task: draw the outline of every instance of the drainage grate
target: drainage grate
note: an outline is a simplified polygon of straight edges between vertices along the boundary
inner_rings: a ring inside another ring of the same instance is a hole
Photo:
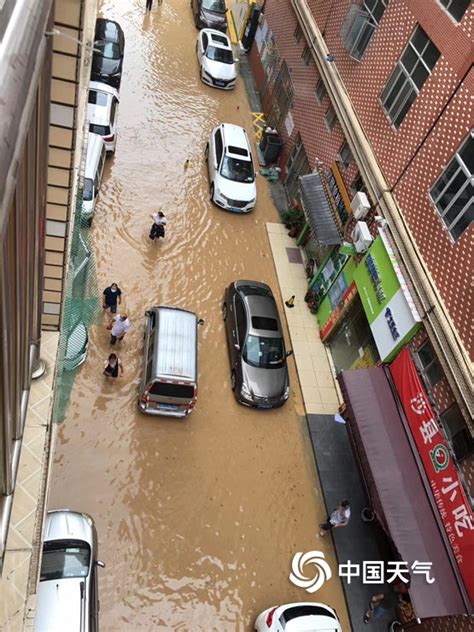
[[[299,248],[288,248],[287,246],[286,250],[288,259],[290,263],[297,263],[302,264],[303,262],[301,254]]]

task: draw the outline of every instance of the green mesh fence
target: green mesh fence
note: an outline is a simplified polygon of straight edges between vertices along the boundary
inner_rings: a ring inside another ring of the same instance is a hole
[[[74,216],[72,224],[71,248],[65,284],[63,310],[59,345],[55,395],[52,418],[54,422],[60,422],[64,420],[78,368],[86,358],[89,339],[88,332],[91,325],[99,323],[100,306],[99,299],[99,292],[94,261],[89,241],[89,229],[86,222],[82,221],[83,191],[81,187],[78,191]]]

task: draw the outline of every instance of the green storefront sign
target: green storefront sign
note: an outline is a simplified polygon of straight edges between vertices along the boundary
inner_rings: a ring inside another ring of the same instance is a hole
[[[421,320],[389,244],[382,230],[354,272],[354,279],[360,297],[380,355],[383,361],[390,361],[415,333],[419,329]]]

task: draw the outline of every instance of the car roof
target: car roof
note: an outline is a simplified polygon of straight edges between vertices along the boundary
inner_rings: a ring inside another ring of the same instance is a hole
[[[92,547],[94,540],[94,531],[93,520],[86,514],[65,509],[63,510],[53,510],[48,512],[46,516],[44,535],[44,543],[58,540],[80,540],[86,542]]]
[[[99,161],[102,150],[104,143],[103,137],[95,133],[89,132],[88,137],[87,152],[85,168],[85,177],[93,178],[95,174],[95,166]]]
[[[117,91],[113,89],[109,89],[110,87],[105,84],[98,82],[90,82],[89,86],[89,90],[94,90],[106,94],[107,98],[107,103],[103,105],[91,103],[87,103],[87,115],[90,122],[99,125],[109,125],[113,123],[111,120],[111,114],[112,98]]]
[[[104,39],[110,41],[119,41],[122,30],[118,22],[113,21],[105,18],[98,18],[96,22],[95,39]]]
[[[160,352],[153,354],[152,375],[157,376],[179,377],[194,381],[197,379],[196,345],[197,341],[197,317],[195,313],[180,307],[162,305],[153,307],[151,311],[156,312],[158,324],[154,331],[156,345]]]
[[[233,124],[221,123],[221,128],[225,145],[226,147],[233,146],[240,148],[244,148],[248,150],[250,157],[250,148],[248,138],[245,129],[239,126]],[[245,159],[245,157],[237,154],[234,155],[241,159]]]
[[[83,626],[81,620],[82,601],[81,596],[81,586],[86,578],[64,578],[60,580],[51,580],[39,582],[37,590],[37,604],[35,616],[35,632],[63,632],[67,630],[71,632],[81,632],[88,629],[87,623]],[[88,599],[85,599],[86,612],[89,608]]]

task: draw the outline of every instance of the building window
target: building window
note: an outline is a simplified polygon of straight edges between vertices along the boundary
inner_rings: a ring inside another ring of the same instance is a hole
[[[440,415],[440,418],[451,445],[456,458],[460,460],[470,455],[474,450],[474,444],[473,439],[467,427],[458,405],[454,404],[448,409]]]
[[[312,57],[310,48],[306,45],[304,48],[302,55],[303,60],[305,65],[309,65],[311,58]]]
[[[297,44],[299,44],[300,40],[301,40],[302,32],[300,25],[298,24],[295,29],[293,34]]]
[[[474,129],[470,134],[439,177],[429,192],[439,214],[454,240],[458,239],[474,219]]]
[[[393,125],[398,128],[422,87],[429,76],[440,55],[439,51],[430,40],[425,32],[418,26],[412,36],[381,95],[381,101],[384,108]]]
[[[439,0],[441,4],[458,23],[461,20],[466,10],[469,5],[471,0]]]
[[[317,101],[321,104],[323,100],[327,93],[325,85],[322,79],[319,79],[319,80],[316,85],[315,92],[315,96]]]
[[[341,164],[346,168],[354,161],[353,156],[350,148],[347,142],[345,140],[339,151],[339,155]]]
[[[365,0],[361,6],[354,4],[351,5],[342,29],[342,37],[344,46],[351,56],[357,60],[361,59],[381,19],[388,4],[388,0]]]
[[[417,350],[418,366],[426,383],[432,388],[443,378],[444,374],[441,366],[430,342],[428,340]]]
[[[326,126],[329,131],[332,131],[337,121],[337,117],[334,109],[331,105],[330,108],[326,111],[325,118],[325,122]]]

